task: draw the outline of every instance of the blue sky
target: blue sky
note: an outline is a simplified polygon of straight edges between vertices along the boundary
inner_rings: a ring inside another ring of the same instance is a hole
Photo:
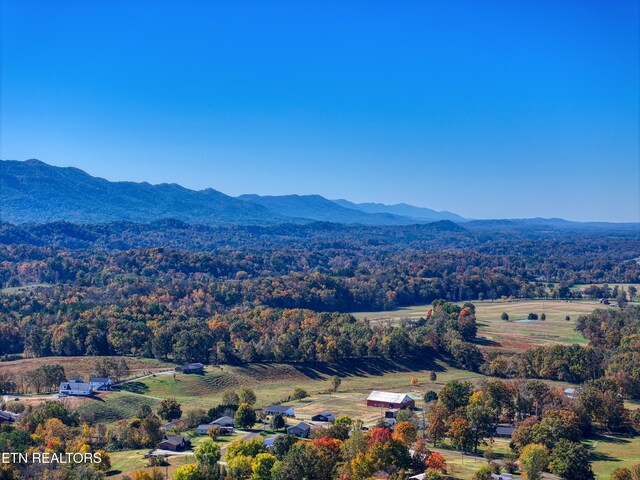
[[[174,182],[196,189],[212,187],[232,195],[310,193],[356,201],[406,202],[477,218],[555,216],[579,220],[640,221],[638,1],[385,1],[262,2],[60,1],[1,0],[0,159],[38,158],[53,165],[74,166],[111,180]]]

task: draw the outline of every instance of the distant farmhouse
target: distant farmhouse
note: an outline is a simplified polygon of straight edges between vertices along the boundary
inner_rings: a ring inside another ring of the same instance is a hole
[[[89,379],[89,383],[93,391],[102,390],[110,390],[112,385],[112,380],[108,378],[104,377],[92,377]]]
[[[290,406],[280,405],[274,405],[272,404],[264,409],[264,413],[268,415],[277,415],[277,414],[288,417],[295,417],[295,411],[294,407]]]
[[[311,431],[311,426],[305,422],[301,422],[295,425],[287,427],[286,431],[288,435],[292,435],[303,438],[307,438]]]
[[[175,371],[178,372],[188,374],[199,374],[203,373],[204,369],[204,364],[200,363],[193,363],[186,365],[182,365],[175,368]]]
[[[162,441],[158,443],[157,448],[162,450],[179,451],[183,451],[189,449],[191,446],[191,442],[187,437],[178,435],[179,436],[172,436],[164,435]]]
[[[222,434],[230,434],[234,433],[234,419],[228,416],[223,416],[214,421],[207,424],[202,424],[197,427],[198,434],[203,435],[207,434],[210,429],[215,427],[220,428]]]
[[[514,431],[515,431],[515,427],[511,426],[503,426],[499,425],[495,427],[495,431],[494,432],[496,436],[501,437],[511,437]]]
[[[59,396],[90,396],[94,393],[90,383],[85,383],[81,378],[80,380],[69,382],[62,382],[59,387]]]
[[[59,396],[91,396],[95,391],[104,390],[110,390],[113,383],[110,378],[102,377],[91,377],[88,383],[81,378],[76,378],[69,381],[60,383],[59,388]]]
[[[415,401],[405,394],[379,391],[372,391],[367,400],[367,406],[384,408],[389,409],[396,409],[413,408],[415,405]]]

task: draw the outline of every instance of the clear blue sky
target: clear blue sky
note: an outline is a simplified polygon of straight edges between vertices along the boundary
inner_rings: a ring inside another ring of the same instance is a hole
[[[37,158],[53,165],[75,166],[107,179],[178,183],[194,189],[212,187],[232,195],[310,193],[356,201],[407,202],[477,218],[555,216],[580,220],[640,221],[639,122],[639,1],[494,1],[227,1],[60,1],[1,0],[1,159]]]

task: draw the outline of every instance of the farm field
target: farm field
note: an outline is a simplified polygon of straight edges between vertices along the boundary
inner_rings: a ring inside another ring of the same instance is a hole
[[[109,358],[117,360],[122,357],[72,356],[55,356],[53,357],[44,357],[15,360],[4,362],[0,362],[0,372],[7,373],[11,375],[28,372],[44,365],[58,364],[64,367],[67,378],[78,376],[87,380],[89,376],[93,374],[95,364],[99,359]],[[149,359],[134,357],[125,357],[130,370],[130,377],[135,377],[165,370],[172,369],[176,366],[174,365],[154,359]]]
[[[367,361],[353,361],[346,364],[308,364],[302,365],[280,364],[256,364],[241,366],[208,367],[203,375],[164,375],[158,375],[125,384],[126,391],[101,395],[106,404],[100,408],[104,413],[111,402],[122,402],[121,397],[131,396],[131,402],[155,403],[163,398],[174,398],[183,405],[183,410],[199,408],[207,409],[222,401],[223,392],[250,385],[257,395],[257,407],[263,407],[274,402],[287,402],[296,407],[296,418],[307,419],[320,411],[329,410],[338,415],[347,415],[371,423],[376,421],[382,413],[377,409],[366,407],[365,399],[373,389],[410,393],[417,401],[426,390],[439,390],[445,384],[453,379],[477,382],[486,376],[450,367],[438,359],[393,361],[378,359],[372,359]],[[290,396],[296,386],[306,389],[310,396],[302,401],[289,401]],[[339,374],[342,378],[341,386],[336,393],[330,393],[331,377]],[[437,372],[437,380],[430,383],[428,374],[432,371]],[[413,377],[420,381],[416,386],[410,385]],[[564,387],[568,384],[556,382],[553,384]],[[80,410],[85,410],[90,407],[84,406]]]
[[[524,301],[474,301],[478,326],[478,337],[484,337],[486,346],[511,350],[525,350],[548,344],[559,343],[566,344],[577,343],[584,344],[588,342],[575,330],[575,323],[578,317],[592,312],[595,308],[604,308],[599,302],[593,301],[530,300]],[[423,316],[432,305],[421,305],[383,312],[360,312],[353,314],[358,318],[367,318],[373,321],[399,321],[405,318],[418,318]],[[529,313],[546,314],[546,320],[534,322],[517,322],[526,318]],[[508,313],[511,323],[500,320],[503,312]],[[568,314],[570,321],[564,320]]]

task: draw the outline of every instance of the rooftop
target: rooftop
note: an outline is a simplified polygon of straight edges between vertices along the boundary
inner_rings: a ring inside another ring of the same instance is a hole
[[[367,400],[374,401],[386,402],[391,403],[405,403],[412,400],[409,396],[403,393],[399,393],[378,391],[372,391]]]

